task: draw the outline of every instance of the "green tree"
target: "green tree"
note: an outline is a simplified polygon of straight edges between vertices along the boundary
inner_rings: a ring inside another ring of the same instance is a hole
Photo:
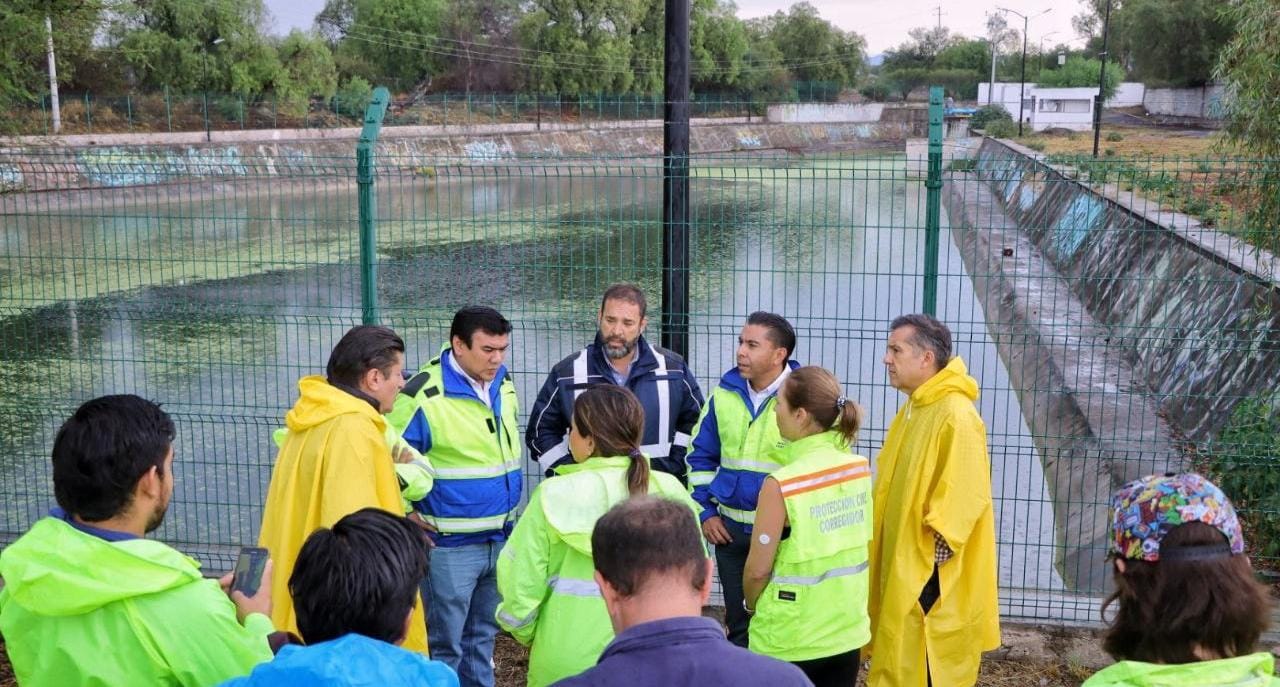
[[[802,81],[831,81],[846,87],[856,84],[863,72],[865,61],[865,40],[855,33],[845,32],[819,16],[817,9],[808,2],[800,2],[791,6],[786,13],[779,11],[763,24],[771,41],[783,55],[783,60],[794,79]]]
[[[208,0],[200,4],[186,0],[131,0],[115,6],[107,25],[107,38],[141,86],[155,88],[169,87],[178,91],[194,92],[205,89],[252,95],[269,88],[280,74],[281,68],[275,49],[263,35],[267,16],[262,0]]]
[[[533,91],[572,94],[604,92],[622,93],[631,91],[636,83],[637,70],[633,60],[632,40],[633,30],[649,13],[648,3],[623,0],[531,0],[526,13],[517,24],[516,33],[522,46],[539,52],[530,56],[529,81]],[[645,63],[648,69],[641,74],[661,69],[661,64]]]
[[[59,84],[74,84],[80,66],[93,52],[92,39],[103,9],[103,3],[98,0],[9,0],[0,4],[0,103],[27,99],[48,93],[48,79],[46,71],[46,39],[45,16],[49,17],[53,30],[54,48],[58,69]]]
[[[288,113],[295,115],[305,114],[311,96],[323,96],[327,98],[333,96],[337,88],[337,73],[333,57],[327,45],[320,37],[294,30],[280,42],[277,52],[281,68],[273,84],[273,91]]]
[[[442,74],[466,52],[463,46],[442,37],[447,8],[445,0],[328,0],[316,19],[316,28],[332,43],[337,67],[343,75],[358,75],[376,82],[394,81],[397,85],[407,88]]]
[[[1261,159],[1256,176],[1249,185],[1247,236],[1253,243],[1273,251],[1280,250],[1280,162],[1280,100],[1276,96],[1280,89],[1280,22],[1276,21],[1280,0],[1240,0],[1225,9],[1237,32],[1223,49],[1215,73],[1225,86],[1228,97],[1224,99],[1228,139],[1253,158]]]
[[[1066,64],[1056,69],[1045,69],[1040,71],[1037,84],[1042,87],[1097,87],[1101,65],[1100,61],[1073,55],[1066,60]],[[1104,99],[1109,98],[1115,93],[1124,76],[1123,70],[1114,63],[1108,62],[1105,74],[1102,95]]]
[[[932,28],[920,27],[909,30],[909,40],[886,52],[882,66],[890,70],[908,68],[932,68],[940,53],[964,41],[961,37],[952,35],[947,27],[938,27]]]
[[[1127,0],[1115,20],[1117,30],[1128,38],[1133,75],[1144,82],[1184,86],[1200,86],[1211,80],[1218,53],[1232,36],[1234,27],[1229,14],[1221,12],[1222,0]]]
[[[736,16],[736,6],[730,0],[694,0],[691,10],[691,85],[695,92],[709,92],[725,93],[739,89],[742,83],[748,51],[748,37],[745,23]]]

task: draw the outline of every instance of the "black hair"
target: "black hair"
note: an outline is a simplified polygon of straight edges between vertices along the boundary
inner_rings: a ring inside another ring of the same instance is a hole
[[[176,434],[173,420],[156,403],[134,395],[107,395],[84,402],[63,424],[56,435],[52,451],[53,482],[56,501],[66,512],[88,522],[99,522],[119,515],[130,506],[137,483],[153,466],[163,475],[164,463]]]
[[[908,341],[918,348],[934,352],[936,370],[940,371],[950,362],[952,355],[952,336],[948,327],[932,316],[925,314],[909,314],[895,318],[889,328],[891,332],[908,325],[914,329]]]
[[[642,290],[636,285],[624,283],[616,283],[607,288],[601,300],[600,312],[603,313],[606,303],[611,300],[616,300],[631,303],[639,307],[641,320],[645,318],[647,311],[647,300]]]
[[[340,519],[330,528],[319,528],[307,538],[298,555],[288,586],[294,604],[299,632],[308,645],[330,640],[352,632],[395,644],[403,639],[406,617],[416,602],[420,582],[426,574],[428,564],[425,537],[419,527],[406,519],[376,508],[364,508]]]
[[[330,384],[341,387],[348,391],[359,389],[361,380],[370,369],[378,369],[387,375],[396,363],[397,355],[405,353],[405,343],[391,328],[368,325],[361,325],[352,328],[342,337],[332,350],[326,369],[327,380]]]
[[[788,359],[794,354],[797,341],[797,337],[794,329],[790,322],[780,315],[763,311],[757,311],[752,313],[747,317],[746,324],[765,327],[767,331],[767,338],[777,347],[786,349]]]
[[[496,310],[485,306],[469,306],[458,310],[452,321],[450,331],[450,340],[454,337],[460,338],[469,349],[472,345],[472,338],[477,329],[491,336],[498,336],[510,334],[512,330],[512,324]]]
[[[705,564],[707,558],[696,516],[690,508],[670,499],[655,497],[634,497],[617,504],[596,522],[591,539],[594,568],[623,596],[633,596],[642,590],[647,580],[655,576],[671,574],[683,576],[694,591],[702,591],[707,583]]]

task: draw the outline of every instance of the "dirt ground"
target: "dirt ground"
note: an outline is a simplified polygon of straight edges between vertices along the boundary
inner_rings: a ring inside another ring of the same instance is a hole
[[[1232,149],[1227,147],[1222,133],[1204,130],[1112,125],[1104,124],[1099,142],[1100,154],[1110,150],[1113,157],[1158,157],[1209,158],[1233,153]],[[1065,132],[1056,134],[1039,134],[1024,136],[1015,140],[1021,144],[1036,148],[1043,144],[1042,152],[1049,154],[1092,155],[1093,137],[1091,132]]]
[[[1057,664],[1024,658],[1015,660],[986,658],[982,664],[978,686],[983,687],[1077,687],[1094,672],[1084,667]],[[527,650],[505,633],[499,636],[495,651],[496,687],[524,687],[527,667]],[[865,663],[857,687],[865,686]]]
[[[1015,659],[994,659],[989,657],[983,662],[979,687],[1076,687],[1091,674],[1091,670],[1078,666],[1060,664],[1025,658]],[[503,632],[498,638],[494,659],[496,668],[496,687],[524,687],[528,662],[528,651]],[[0,640],[0,687],[12,687],[16,685],[7,656]],[[860,680],[858,686],[864,685],[866,680]]]

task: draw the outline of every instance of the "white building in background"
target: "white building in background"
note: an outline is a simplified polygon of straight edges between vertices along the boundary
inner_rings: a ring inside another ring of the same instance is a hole
[[[1083,131],[1092,129],[1093,104],[1099,90],[1095,87],[1069,88],[1043,88],[1027,82],[1023,87],[1023,102],[1019,106],[1019,83],[997,83],[989,99],[990,84],[984,82],[978,85],[978,103],[981,107],[989,102],[1000,105],[1010,112],[1016,121],[1021,113],[1024,124],[1036,131],[1057,128]]]

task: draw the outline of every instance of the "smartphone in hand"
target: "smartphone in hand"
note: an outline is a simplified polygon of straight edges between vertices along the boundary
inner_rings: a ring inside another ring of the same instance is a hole
[[[239,591],[250,597],[256,595],[261,585],[265,566],[269,559],[269,554],[267,548],[257,547],[242,547],[235,566],[230,591]]]

